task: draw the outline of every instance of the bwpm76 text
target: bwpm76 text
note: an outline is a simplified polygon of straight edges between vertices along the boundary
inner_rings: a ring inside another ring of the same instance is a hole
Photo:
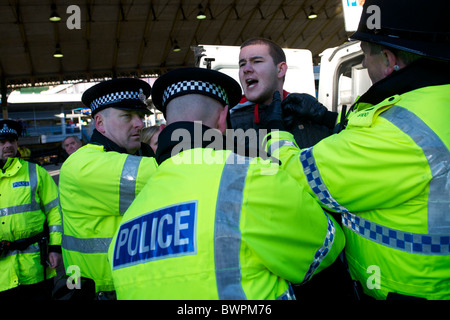
[[[206,318],[213,314],[228,315],[270,315],[272,311],[271,309],[271,305],[261,304],[249,305],[251,304],[224,304],[219,307],[203,306],[189,306],[185,303],[184,306],[179,306],[177,309],[177,315],[202,315]]]

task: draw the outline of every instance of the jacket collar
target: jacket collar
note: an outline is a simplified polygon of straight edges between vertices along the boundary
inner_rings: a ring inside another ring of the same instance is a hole
[[[400,95],[420,88],[439,85],[450,84],[450,63],[427,59],[419,59],[408,66],[395,72],[374,84],[366,93],[361,96],[357,103],[368,103],[374,106],[387,98],[394,95]]]
[[[2,170],[1,175],[4,176],[11,176],[15,175],[17,171],[19,171],[22,166],[22,164],[20,161],[19,157],[15,157],[17,158],[9,158],[5,161],[7,162],[2,162]]]
[[[115,143],[103,135],[95,129],[94,129],[93,133],[91,137],[90,143],[104,146],[104,147],[107,152],[112,151],[114,151],[120,153],[127,153],[126,149],[119,146]],[[141,147],[134,155],[140,156],[155,157],[155,155],[153,151],[149,145],[142,143],[141,142]]]
[[[223,135],[217,130],[217,134],[211,135],[210,134],[204,135],[207,130],[216,130],[196,122],[179,121],[168,125],[160,134],[158,140],[158,148],[156,154],[156,160],[158,164],[160,164],[176,154],[174,152],[180,153],[179,152],[197,148],[210,148],[216,150],[228,150],[245,157],[254,157],[256,153],[259,158],[266,159],[270,159],[275,162],[279,163],[277,159],[271,157],[262,150],[256,150],[248,148],[247,146],[239,145],[236,138],[232,135],[229,136]],[[181,131],[179,133],[175,133],[176,129]],[[204,140],[205,135],[210,139]],[[178,134],[183,132],[186,134]],[[219,141],[216,139],[222,139]]]
[[[176,145],[178,153],[187,150],[197,148],[205,148],[211,145],[213,141],[207,141],[203,140],[204,134],[207,130],[214,130],[204,125],[196,122],[181,121],[170,124],[162,130],[158,138],[158,148],[156,154],[156,160],[158,164],[160,164],[174,155],[174,149]],[[225,136],[219,134],[223,140],[215,144],[218,146],[226,146],[225,141]],[[223,150],[223,148],[213,148],[219,150]],[[178,130],[180,134],[174,132]]]

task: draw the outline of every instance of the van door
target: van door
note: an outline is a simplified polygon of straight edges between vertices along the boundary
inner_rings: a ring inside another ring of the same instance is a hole
[[[364,55],[360,47],[360,41],[352,41],[338,47],[326,49],[321,55],[320,72],[318,90],[318,100],[330,110],[340,112],[343,105],[351,106],[356,98],[366,92],[372,84],[366,68],[363,68],[362,63]]]

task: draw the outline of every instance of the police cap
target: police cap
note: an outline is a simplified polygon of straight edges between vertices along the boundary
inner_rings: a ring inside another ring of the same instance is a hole
[[[422,56],[450,61],[450,24],[448,20],[449,5],[447,0],[438,0],[430,2],[418,0],[365,0],[361,17],[357,31],[350,38],[375,43],[381,45],[417,54]]]
[[[18,137],[21,135],[22,129],[21,125],[16,121],[12,120],[0,120],[0,140],[9,139],[14,140],[18,140]]]
[[[172,99],[188,94],[199,94],[208,96],[220,102],[223,106],[227,105],[231,108],[240,102],[242,91],[238,82],[229,76],[221,72],[209,69],[201,68],[181,68],[169,72],[158,78],[153,85],[152,94],[152,101],[157,109],[166,115],[166,108],[168,104]]]
[[[82,96],[82,101],[89,109],[90,107],[93,116],[100,111],[111,107],[124,110],[142,111],[150,115],[151,113],[147,106],[146,100],[150,96],[151,88],[149,84],[145,81],[133,78],[117,78],[110,80],[104,81],[97,84],[86,90]]]

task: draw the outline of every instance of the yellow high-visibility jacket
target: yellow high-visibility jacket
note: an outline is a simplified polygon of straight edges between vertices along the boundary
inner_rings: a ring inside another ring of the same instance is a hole
[[[367,103],[358,102],[355,109],[348,118],[348,125],[345,130],[323,140],[313,147],[300,151],[295,145],[292,135],[286,132],[271,135],[267,146],[281,161],[285,169],[301,183],[326,209],[341,213],[347,243],[345,251],[351,276],[361,283],[365,293],[378,299],[386,299],[390,293],[429,299],[450,299],[450,127],[448,123],[450,116],[450,85],[436,85],[423,87],[398,95],[393,95],[374,105]]]
[[[226,150],[216,150],[206,147],[185,150],[162,162],[155,173],[124,215],[119,228],[111,243],[108,256],[118,299],[287,299],[292,297],[289,283],[300,284],[308,280],[316,273],[333,263],[344,246],[344,235],[338,224],[328,216],[305,190],[275,163],[257,158],[246,158]],[[165,149],[162,141],[178,128],[176,123],[165,128],[159,139],[159,149],[171,153],[173,149]]]
[[[12,242],[33,237],[44,231],[44,224],[47,224],[49,232],[49,246],[60,246],[62,229],[57,185],[47,171],[38,165],[18,158],[9,158],[0,172],[0,240]],[[22,285],[34,284],[43,281],[43,267],[40,261],[40,251],[38,241],[24,250],[12,250],[4,252],[0,257],[0,292]],[[56,274],[55,270],[48,269],[46,274],[48,279]]]
[[[118,227],[123,215],[130,204],[153,173],[157,165],[154,157],[142,157],[111,151],[106,151],[104,145],[88,144],[78,150],[65,161],[61,169],[59,182],[61,207],[63,214],[63,224],[64,230],[62,246],[64,265],[72,271],[79,270],[81,276],[94,280],[96,291],[113,291],[114,287],[111,278],[111,273],[106,260],[106,255],[111,239]]]

